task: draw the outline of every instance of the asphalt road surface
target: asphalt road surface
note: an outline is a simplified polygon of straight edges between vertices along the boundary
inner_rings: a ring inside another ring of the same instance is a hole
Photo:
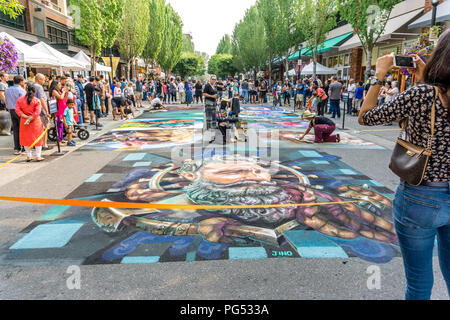
[[[166,263],[151,263],[147,260],[135,263],[113,263],[92,258],[95,263],[83,263],[88,247],[96,248],[99,240],[110,236],[96,229],[93,238],[76,239],[76,233],[70,241],[79,241],[76,245],[39,251],[27,250],[25,237],[46,225],[38,220],[52,212],[54,206],[26,204],[14,202],[0,202],[0,299],[196,299],[200,300],[215,299],[286,300],[309,299],[348,299],[365,300],[404,299],[405,282],[402,260],[398,253],[387,262],[377,263],[352,255],[340,257],[286,257],[282,255],[276,258],[240,255],[240,259],[231,259],[231,249],[226,259],[189,259],[187,254],[183,261],[175,259]],[[62,199],[82,198],[75,195],[96,195],[113,186],[112,176],[123,180],[122,157],[133,155],[137,163],[152,162],[156,167],[157,159],[152,150],[119,151],[102,148],[93,148],[87,151],[83,148],[72,150],[62,157],[52,157],[42,164],[26,163],[22,160],[0,170],[0,195],[5,196]],[[389,127],[363,128],[358,125],[355,118],[346,118],[346,133],[360,140],[370,143],[370,147],[342,147],[309,145],[298,147],[305,156],[315,152],[322,156],[335,157],[343,170],[357,172],[359,179],[367,179],[384,190],[395,190],[398,180],[388,169],[389,160],[398,132],[397,126]],[[448,299],[445,285],[435,256],[435,284],[432,299]],[[0,137],[0,147],[3,162],[10,157],[7,151],[11,144],[12,137]],[[104,121],[106,127],[91,138],[96,139],[124,122]],[[72,225],[76,225],[76,219],[88,221],[90,209],[85,208],[84,214],[73,215]],[[291,153],[298,150],[291,147],[282,151]],[[73,282],[73,275],[79,276],[79,282]],[[128,255],[129,260],[142,255]],[[38,241],[53,241],[54,239],[38,239]],[[149,116],[144,113],[140,118],[145,119]],[[144,158],[152,153],[152,160]],[[169,248],[159,244],[163,251]],[[317,244],[313,250],[321,250]],[[303,161],[299,168],[305,169]],[[166,251],[160,258],[168,256]],[[159,114],[151,114],[155,119]]]

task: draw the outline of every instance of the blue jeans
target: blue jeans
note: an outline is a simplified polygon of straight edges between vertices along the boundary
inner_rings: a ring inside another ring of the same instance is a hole
[[[330,107],[332,114],[332,118],[335,118],[337,113],[338,118],[342,117],[341,116],[340,104],[340,100],[331,100],[330,98]]]
[[[244,100],[243,102],[246,103],[248,102],[248,90],[246,89],[242,89],[242,93]]]
[[[430,300],[434,282],[433,269],[433,252],[436,236],[437,238],[440,266],[450,296],[450,194],[449,187],[431,187],[423,186],[415,187],[402,183],[398,188],[394,203],[394,215],[395,225],[403,257],[407,283],[406,300]]]
[[[82,105],[82,101],[79,99],[77,99],[76,102],[77,102],[77,106],[79,115],[78,114],[79,118],[78,124],[81,125],[83,124],[83,118]]]

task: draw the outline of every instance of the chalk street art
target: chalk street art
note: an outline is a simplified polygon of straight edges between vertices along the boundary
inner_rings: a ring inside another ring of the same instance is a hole
[[[264,121],[260,121],[256,122],[248,121],[247,128],[250,129],[265,130],[263,129],[270,130],[274,129],[279,130],[302,130],[306,131],[306,130],[309,126],[310,122],[309,121],[305,121],[299,120],[296,121],[292,120],[294,121],[274,122]]]
[[[191,144],[201,141],[202,137],[201,131],[189,129],[165,129],[163,130],[150,130],[128,131],[112,131],[90,142],[85,148],[85,150],[93,149],[94,150],[102,149],[112,151],[122,151],[145,150],[157,148],[169,148],[182,145]]]
[[[275,135],[273,131],[258,131],[258,134],[262,140],[263,139],[271,140],[274,136],[278,139],[286,142],[282,147],[289,148],[296,148],[300,145],[308,144],[316,147],[325,145],[328,147],[336,148],[341,147],[349,148],[353,147],[369,149],[384,149],[384,148],[373,143],[368,141],[363,140],[359,138],[349,134],[345,132],[338,131],[341,138],[341,143],[327,143],[315,144],[315,137],[313,132],[309,134],[302,140],[298,140],[302,132],[306,131],[306,129],[302,130],[294,131],[293,130],[287,131],[277,131]]]
[[[177,166],[171,162],[168,151],[160,150],[150,153],[123,153],[75,190],[67,199],[91,199],[107,201],[177,204],[264,204],[311,203],[307,206],[258,209],[205,210],[150,210],[94,209],[63,207],[54,207],[26,229],[0,252],[2,263],[19,265],[23,262],[35,259],[41,264],[51,263],[58,259],[63,263],[95,264],[217,260],[225,259],[274,258],[340,258],[357,257],[375,263],[386,263],[399,254],[392,219],[391,191],[341,162],[338,157],[316,151],[287,149],[280,153],[283,158],[274,163],[236,154],[215,155],[202,161],[187,160],[184,164]],[[316,205],[316,203],[338,202],[347,200],[364,200],[355,204]]]
[[[196,117],[203,118],[204,114],[203,107],[201,106],[197,106],[165,105],[165,110],[147,110],[143,113],[145,118],[168,118],[172,119],[177,118]]]
[[[304,125],[303,121],[286,119],[288,113],[272,108],[254,109],[247,112],[271,112],[282,116],[273,119],[278,125],[278,135],[271,130],[271,121],[263,121],[269,127],[255,134],[253,140],[276,139],[278,144],[232,144],[211,148],[202,147],[202,130],[197,127],[200,121],[195,114],[203,110],[174,107],[175,113],[186,113],[172,118],[163,117],[168,112],[146,113],[139,120],[126,122],[119,131],[114,130],[98,138],[76,152],[95,150],[104,152],[115,151],[117,156],[68,195],[66,199],[167,204],[206,205],[266,205],[271,207],[256,209],[251,208],[202,210],[197,209],[181,210],[90,208],[54,206],[0,249],[0,264],[13,266],[28,265],[87,265],[249,259],[310,258],[346,258],[355,257],[374,263],[387,263],[400,254],[392,217],[392,202],[393,192],[376,181],[350,167],[333,154],[331,145],[325,144],[326,151],[313,143],[301,143],[295,140]],[[176,147],[200,145],[191,156],[176,162],[171,153]],[[342,148],[367,148],[366,142],[343,134],[343,141],[335,146]],[[283,207],[282,204],[304,204],[303,206]],[[249,126],[255,122],[241,121]],[[270,149],[276,145],[277,153]]]
[[[182,118],[180,119],[141,119],[131,120],[127,121],[118,127],[111,131],[126,131],[149,130],[176,129],[180,128],[187,129],[203,129],[203,118]]]

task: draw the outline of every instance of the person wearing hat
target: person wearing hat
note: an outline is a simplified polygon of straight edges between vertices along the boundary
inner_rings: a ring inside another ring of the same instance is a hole
[[[330,119],[323,116],[316,116],[316,114],[306,110],[302,116],[302,119],[310,121],[310,124],[307,130],[298,140],[303,140],[305,137],[314,128],[315,139],[315,143],[325,143],[323,142],[340,143],[340,134],[332,135],[336,128],[335,123]]]

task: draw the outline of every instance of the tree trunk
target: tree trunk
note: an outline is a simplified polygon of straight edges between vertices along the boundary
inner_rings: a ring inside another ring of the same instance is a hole
[[[131,59],[129,59],[127,63],[127,79],[130,79],[130,71],[131,71],[130,69]]]
[[[96,56],[95,51],[96,51],[94,46],[92,46],[90,47],[91,59],[91,76],[95,76],[96,70],[96,65],[95,60]]]
[[[270,54],[269,61],[269,88],[273,87],[272,86],[272,62],[273,58],[272,54]]]
[[[373,47],[369,46],[367,49],[366,54],[366,73],[365,71],[366,77],[365,81],[366,80],[371,76],[372,58]],[[384,79],[379,79],[382,80]]]

